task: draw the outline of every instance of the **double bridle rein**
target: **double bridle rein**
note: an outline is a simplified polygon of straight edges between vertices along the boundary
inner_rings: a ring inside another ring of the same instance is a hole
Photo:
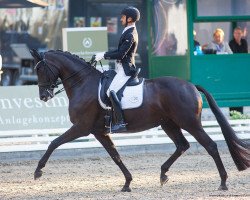
[[[85,67],[84,67],[78,71],[73,73],[64,79],[62,80],[58,80],[58,78],[55,73],[48,64],[45,58],[44,58],[38,62],[37,63],[34,68],[35,69],[37,70],[39,67],[39,65],[43,63],[43,65],[47,67],[51,72],[55,78],[57,80],[53,81],[45,82],[39,82],[38,80],[38,86],[40,87],[44,87],[47,92],[50,93],[51,93],[50,90],[52,90],[56,88],[58,88],[59,85],[68,80],[72,78],[78,74],[85,69],[87,68]],[[91,62],[93,61],[92,59],[89,63],[89,64],[91,67],[90,73],[91,72],[92,72],[93,67],[97,66],[96,65],[96,62]],[[66,90],[65,89],[64,87],[54,93],[54,95],[56,95]],[[72,85],[71,84],[71,88],[77,85],[82,79],[82,78],[76,82]],[[89,67],[88,65],[87,67]]]

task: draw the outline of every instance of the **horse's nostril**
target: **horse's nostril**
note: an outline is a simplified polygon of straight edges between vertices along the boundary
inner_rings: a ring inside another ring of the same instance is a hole
[[[40,96],[40,100],[44,100],[46,97],[44,94]]]

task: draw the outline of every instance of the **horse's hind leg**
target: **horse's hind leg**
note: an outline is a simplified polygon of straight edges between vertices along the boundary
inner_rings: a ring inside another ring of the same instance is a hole
[[[191,127],[187,131],[194,136],[197,141],[205,148],[209,155],[211,155],[216,164],[218,170],[220,175],[221,180],[221,184],[219,188],[219,190],[227,190],[226,182],[227,178],[228,177],[225,169],[219,154],[218,150],[217,145],[207,134],[202,127],[200,123],[198,127],[194,125],[192,126],[188,126]]]
[[[105,135],[104,134],[100,135],[95,135],[96,139],[100,142],[109,154],[113,160],[119,167],[124,175],[126,180],[124,185],[121,191],[126,192],[131,192],[131,191],[130,187],[129,187],[132,180],[132,176],[131,174],[123,163],[118,152],[117,151],[114,144],[111,139],[109,135]]]
[[[187,150],[190,146],[188,142],[183,135],[180,128],[174,122],[170,121],[169,120],[166,124],[165,122],[161,124],[162,129],[163,129],[174,143],[175,144],[177,149],[176,150],[171,156],[161,167],[160,181],[161,185],[162,185],[168,181],[168,177],[167,177],[166,173],[174,162]]]
[[[37,179],[41,177],[42,175],[42,170],[40,169],[44,168],[50,156],[54,150],[58,147],[63,144],[71,141],[84,135],[84,134],[77,126],[73,126],[63,134],[57,138],[52,141],[47,150],[43,156],[40,160],[34,174],[34,179]]]

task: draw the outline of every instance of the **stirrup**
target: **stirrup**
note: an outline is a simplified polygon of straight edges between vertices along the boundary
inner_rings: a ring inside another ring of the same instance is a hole
[[[127,131],[126,124],[127,123],[119,123],[117,124],[116,124],[112,126],[111,127],[111,132],[113,133],[117,133],[126,132]]]

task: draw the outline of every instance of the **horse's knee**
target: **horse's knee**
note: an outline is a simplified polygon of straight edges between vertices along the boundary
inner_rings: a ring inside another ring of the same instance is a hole
[[[210,142],[206,149],[210,156],[211,154],[211,156],[217,154],[218,152],[217,144],[213,141],[211,142]]]
[[[48,147],[48,149],[53,150],[57,148],[58,147],[58,143],[56,138],[55,140],[52,141]]]
[[[187,141],[183,147],[183,150],[184,152],[190,148],[190,145]]]
[[[186,141],[184,143],[177,145],[177,151],[181,153],[182,154],[187,150],[190,148],[190,144]]]

